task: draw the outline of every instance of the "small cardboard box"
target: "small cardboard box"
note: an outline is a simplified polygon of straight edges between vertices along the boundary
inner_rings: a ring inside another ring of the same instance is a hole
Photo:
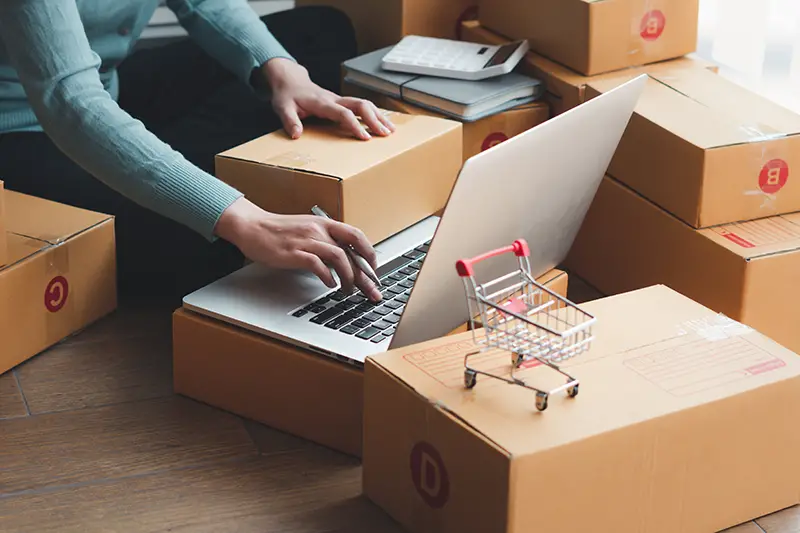
[[[113,217],[60,204],[6,190],[5,200],[8,247],[8,264],[0,270],[0,373],[5,372],[116,309],[116,263],[114,221]]]
[[[600,187],[566,262],[572,271],[605,294],[615,294],[659,283],[664,284],[713,309],[758,330],[795,351],[800,352],[800,309],[800,214],[782,216],[700,230],[694,229],[612,178],[606,176]]]
[[[6,233],[4,191],[4,183],[0,180],[0,267],[7,263],[7,238]]]
[[[313,5],[328,5],[339,9],[348,15],[355,28],[359,47],[359,53],[366,53],[395,44],[406,35],[418,35],[454,39],[458,38],[461,21],[477,18],[477,0],[296,0],[294,4],[298,7]]]
[[[480,20],[485,26],[511,39],[528,39],[531,49],[585,75],[589,76],[680,57],[696,50],[699,9],[699,0],[481,0],[479,4]]]
[[[548,120],[550,116],[549,106],[546,102],[542,101],[524,105],[472,122],[463,122],[463,157],[464,161],[481,152],[491,147],[532,128]],[[444,116],[395,98],[346,83],[343,87],[343,93],[367,99],[375,103],[378,107],[410,115],[419,115],[445,118]]]
[[[459,122],[436,118],[392,113],[390,117],[396,126],[396,131],[386,137],[375,136],[366,142],[353,138],[334,125],[326,124],[307,127],[300,139],[292,140],[282,130],[258,138],[217,155],[215,163],[217,177],[241,191],[254,203],[268,211],[283,214],[309,214],[314,204],[319,205],[333,218],[361,229],[372,242],[378,242],[441,210],[445,205],[462,164],[462,127]]]
[[[562,366],[580,380],[580,394],[570,399],[563,392],[550,397],[548,409],[540,413],[534,406],[535,392],[480,375],[472,390],[463,388],[464,357],[473,347],[467,335],[445,338],[368,358],[365,370],[363,481],[364,493],[412,533],[525,533],[536,532],[705,533],[717,531],[798,503],[800,429],[792,406],[800,400],[800,357],[754,331],[725,319],[662,285],[629,294],[598,300],[582,307],[597,317],[593,347]],[[543,366],[523,370],[522,377],[542,386],[557,373]],[[511,363],[507,352],[489,352],[483,361],[501,371]]]
[[[555,116],[579,105],[585,101],[585,88],[591,81],[603,79],[609,76],[618,77],[620,72],[594,76],[585,76],[533,52],[529,52],[519,64],[518,71],[543,81],[547,90],[545,96],[551,108],[551,114]],[[640,73],[656,73],[661,69],[690,68],[703,68],[716,73],[719,68],[712,63],[691,54],[680,58],[629,69],[625,72]],[[505,43],[510,40],[485,28],[477,21],[464,21],[462,25],[462,39],[466,41],[497,45]]]
[[[175,392],[354,456],[361,456],[362,446],[363,369],[320,356],[222,322],[204,317],[190,311],[179,309],[173,315],[173,371]],[[538,280],[555,292],[566,297],[568,278],[565,272],[554,270]],[[452,334],[468,331],[465,325]]]
[[[800,168],[800,116],[722,77],[703,69],[675,69],[652,73],[608,170],[611,175],[694,227],[699,228],[771,216],[800,210],[800,181],[792,177],[792,171]],[[587,99],[614,88],[632,78],[627,74],[618,77],[592,81],[587,87]]]

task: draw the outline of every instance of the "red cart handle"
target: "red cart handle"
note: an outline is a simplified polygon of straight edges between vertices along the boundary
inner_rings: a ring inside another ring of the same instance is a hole
[[[470,259],[461,259],[456,262],[456,270],[460,277],[470,277],[474,276],[474,265],[477,263],[493,257],[512,252],[518,257],[525,257],[529,256],[529,248],[527,242],[523,239],[517,239],[512,245],[502,248],[496,249]]]

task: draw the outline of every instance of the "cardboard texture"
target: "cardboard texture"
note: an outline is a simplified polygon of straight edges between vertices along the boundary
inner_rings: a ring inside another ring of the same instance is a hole
[[[532,391],[481,376],[472,390],[463,389],[463,356],[474,348],[469,334],[445,338],[368,358],[365,370],[363,484],[365,494],[411,532],[501,533],[614,531],[624,533],[703,533],[718,531],[797,503],[800,433],[791,405],[800,400],[800,357],[750,329],[723,318],[666,287],[659,286],[586,304],[583,308],[597,316],[593,348],[562,365],[582,382],[578,397],[551,396],[547,411],[537,412]],[[481,364],[502,370],[510,364],[508,352],[489,352]],[[558,373],[541,366],[523,371],[523,376],[540,384]]]
[[[8,247],[8,264],[0,270],[0,373],[5,372],[116,309],[116,264],[114,220],[111,216],[75,208],[6,190],[5,200]]]
[[[520,72],[544,81],[547,89],[545,97],[551,108],[551,115],[555,116],[581,104],[585,101],[585,89],[590,82],[608,77],[618,77],[621,72],[591,76],[585,76],[533,52],[528,52],[517,68]],[[633,74],[657,72],[663,69],[688,68],[703,68],[716,73],[719,68],[712,63],[690,54],[679,58],[624,70]],[[494,45],[506,43],[510,40],[485,28],[477,21],[464,21],[462,25],[462,40]]]
[[[283,214],[308,214],[315,204],[319,205],[333,218],[361,229],[372,242],[378,242],[439,211],[445,204],[462,164],[462,128],[459,122],[436,118],[392,113],[391,118],[397,130],[387,137],[374,136],[368,141],[356,140],[334,124],[308,125],[299,139],[292,140],[282,130],[258,138],[217,155],[215,163],[217,177],[241,191],[254,203],[268,211]]]
[[[617,181],[606,176],[566,262],[572,271],[605,294],[615,294],[659,283],[667,285],[716,311],[743,322],[795,351],[800,352],[800,309],[800,215],[796,214],[699,230],[692,228]]]
[[[219,321],[207,318],[180,308],[173,315],[173,371],[175,392],[314,442],[354,456],[361,456],[362,446],[363,369],[320,356]],[[568,275],[555,269],[538,280],[558,294],[567,297]],[[468,331],[463,325],[451,334]]]
[[[298,7],[313,5],[328,5],[339,9],[348,15],[355,28],[360,53],[365,53],[395,44],[406,35],[418,35],[453,39],[457,39],[461,21],[477,18],[477,0],[296,0],[294,4]]]
[[[478,120],[474,122],[463,123],[463,161],[491,147],[532,128],[548,120],[550,116],[549,106],[545,101],[528,104]],[[441,115],[395,98],[346,83],[343,87],[343,94],[350,95],[370,100],[375,103],[378,107],[410,115],[419,115],[446,118]]]
[[[800,116],[722,77],[702,69],[674,69],[652,74],[607,172],[691,225],[698,228],[777,215],[800,210],[800,183],[793,175],[794,170],[800,168]],[[592,81],[587,87],[587,99],[614,88],[632,78],[627,74],[618,77]]]
[[[594,75],[679,57],[695,51],[698,27],[699,0],[481,0],[479,6],[481,23],[500,34],[512,39],[528,39],[531,49],[585,75]]]
[[[4,183],[0,180],[0,266],[7,264],[7,241],[5,220]]]

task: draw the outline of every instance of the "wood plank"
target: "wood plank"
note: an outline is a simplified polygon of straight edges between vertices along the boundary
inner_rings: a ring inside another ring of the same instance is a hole
[[[13,493],[150,473],[257,455],[256,448],[239,418],[174,395],[169,398],[122,404],[106,407],[6,420],[0,423],[2,438],[0,449],[0,497]]]
[[[800,506],[794,506],[789,508],[766,516],[755,520],[766,533],[796,533],[800,532]]]
[[[115,481],[110,483],[0,499],[0,523],[10,531],[20,533],[49,531],[89,533],[115,531],[137,532],[174,531],[189,533],[232,531],[239,533],[333,533],[403,533],[401,529],[384,513],[360,495],[360,468],[355,461],[332,452],[306,450],[256,458]]]
[[[172,394],[171,338],[168,331],[148,336],[107,338],[103,334],[98,341],[88,342],[80,339],[84,336],[92,337],[92,330],[88,330],[74,342],[70,341],[58,345],[21,365],[17,370],[21,386],[32,414],[78,409],[167,396]]]
[[[13,371],[8,371],[0,376],[0,419],[26,416],[28,414]]]
[[[325,450],[327,449],[310,441],[288,434],[251,420],[244,420],[245,426],[253,439],[258,449],[260,454],[265,455],[290,451],[295,451],[301,449],[310,449]]]
[[[160,301],[127,302],[111,314],[65,340],[64,343],[74,343],[95,342],[107,340],[117,340],[123,338],[133,338],[145,335],[153,335],[162,334],[168,336],[171,331],[171,315],[176,306],[174,300]]]

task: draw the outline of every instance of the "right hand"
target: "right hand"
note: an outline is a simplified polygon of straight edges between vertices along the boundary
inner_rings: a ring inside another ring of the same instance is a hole
[[[376,253],[361,231],[349,225],[313,215],[279,215],[266,212],[244,198],[239,198],[224,211],[216,226],[216,234],[235,245],[250,260],[275,268],[308,270],[313,273],[329,288],[338,286],[330,268],[335,270],[341,282],[342,290],[348,294],[356,286],[371,300],[378,303],[381,299],[381,293],[363,272],[352,264],[348,256],[337,243],[349,244],[376,269]]]

